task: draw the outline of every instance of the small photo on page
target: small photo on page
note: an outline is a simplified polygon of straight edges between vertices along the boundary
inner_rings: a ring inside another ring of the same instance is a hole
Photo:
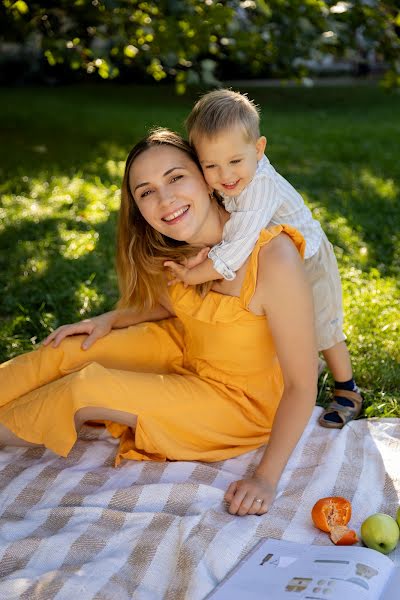
[[[268,553],[262,560],[259,565],[262,566],[268,562],[268,566],[273,566],[279,568],[287,568],[291,564],[297,560],[297,558],[292,556],[281,556],[277,554]]]

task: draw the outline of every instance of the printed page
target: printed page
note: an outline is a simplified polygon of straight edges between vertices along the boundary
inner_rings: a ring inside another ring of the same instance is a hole
[[[260,600],[264,599],[285,600],[354,600],[355,596],[359,600],[379,600],[384,588],[395,569],[391,560],[378,552],[362,547],[312,546],[270,539],[264,542],[246,559],[207,597],[211,600]]]
[[[390,579],[381,596],[381,600],[399,600],[400,594],[400,567],[395,567],[391,578]]]

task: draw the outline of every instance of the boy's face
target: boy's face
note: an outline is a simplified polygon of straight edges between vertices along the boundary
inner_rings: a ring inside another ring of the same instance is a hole
[[[228,130],[222,132],[211,138],[198,136],[194,143],[206,181],[210,187],[226,196],[237,196],[250,182],[255,174],[258,160],[263,156],[266,144],[266,138],[262,136],[256,140],[248,140],[244,128],[238,124]]]

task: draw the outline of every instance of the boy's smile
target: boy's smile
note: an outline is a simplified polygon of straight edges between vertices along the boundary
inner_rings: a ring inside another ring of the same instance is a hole
[[[198,136],[194,143],[205,178],[209,186],[223,195],[228,196],[238,196],[254,177],[258,161],[262,158],[267,140],[263,136],[255,140],[250,140],[242,126],[238,124],[229,129],[221,132],[211,138]]]
[[[234,182],[230,183],[222,183],[224,189],[229,190],[233,190],[237,187],[240,182],[240,179],[239,179]]]

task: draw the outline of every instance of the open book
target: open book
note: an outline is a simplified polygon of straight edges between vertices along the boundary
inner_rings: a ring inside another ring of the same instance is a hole
[[[373,550],[363,547],[315,546],[271,539],[267,539],[260,542],[228,575],[204,600],[218,600],[350,600],[358,599],[373,600],[400,600],[400,568],[395,566],[391,559]]]

